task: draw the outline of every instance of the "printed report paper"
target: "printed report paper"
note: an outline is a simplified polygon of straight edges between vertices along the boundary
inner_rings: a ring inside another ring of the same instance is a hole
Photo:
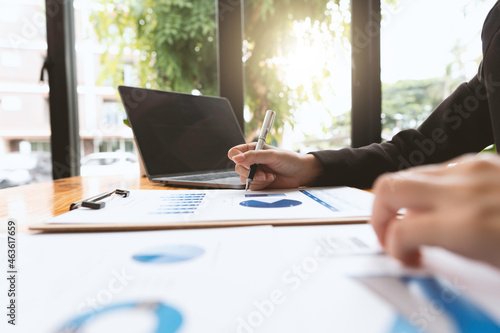
[[[105,208],[96,210],[85,208],[79,208],[46,221],[50,224],[65,224],[78,223],[93,224],[106,223],[110,224],[165,223],[183,223],[209,221],[281,220],[310,219],[334,219],[354,217],[370,217],[373,201],[373,194],[357,189],[345,187],[330,187],[328,188],[317,188],[257,191],[229,190],[131,190],[129,197],[112,196],[107,199]]]

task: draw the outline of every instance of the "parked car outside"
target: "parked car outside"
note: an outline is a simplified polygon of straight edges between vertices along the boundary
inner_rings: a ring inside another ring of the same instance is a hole
[[[124,152],[101,152],[99,153],[93,153],[88,155],[81,159],[81,169],[80,171],[82,176],[109,175],[139,174],[139,166],[138,157],[132,153]]]
[[[48,152],[38,152],[28,153],[12,152],[0,156],[0,188],[5,188],[14,186],[25,185],[34,182],[48,181],[52,179],[51,154]]]

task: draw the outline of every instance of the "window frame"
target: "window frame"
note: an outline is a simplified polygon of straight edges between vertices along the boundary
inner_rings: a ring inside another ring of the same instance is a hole
[[[381,0],[351,0],[351,34],[352,56],[352,98],[351,121],[351,147],[360,147],[381,142],[382,124],[381,118],[382,108],[381,69],[380,41],[381,25]]]
[[[46,0],[47,42],[47,57],[44,67],[48,72],[50,91],[49,95],[53,175],[54,179],[80,175],[80,142],[78,118],[74,18],[73,0],[62,1]],[[351,0],[351,10],[352,80],[351,138],[353,147],[359,147],[381,141],[381,113],[380,34],[381,0]],[[217,0],[216,14],[218,43],[217,64],[219,76],[219,96],[229,99],[241,128],[244,132],[244,72],[242,56],[244,0]]]
[[[73,0],[62,1],[46,0],[47,48],[47,56],[42,71],[47,69],[49,82],[49,98],[51,138],[52,172],[54,180],[80,175],[80,142],[77,98],[76,67],[74,21]]]

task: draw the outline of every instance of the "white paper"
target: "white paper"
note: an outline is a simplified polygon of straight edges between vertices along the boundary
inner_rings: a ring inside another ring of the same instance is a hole
[[[371,225],[367,224],[359,224],[355,225],[335,225],[298,227],[281,227],[273,229],[278,245],[286,258],[293,262],[300,262],[304,265],[314,266],[313,262],[317,262],[318,266],[332,274],[348,276],[400,276],[417,274],[422,275],[428,274],[427,269],[414,269],[406,267],[396,260],[386,255],[380,245]]]
[[[385,277],[358,277],[356,280],[368,289],[376,294],[382,299],[386,300],[396,311],[405,318],[410,325],[414,325],[416,331],[420,331],[432,333],[458,333],[450,319],[446,317],[444,311],[431,311],[435,305],[426,300],[415,292],[400,280],[400,278],[391,276]],[[387,332],[397,332],[398,328],[394,327]],[[397,322],[395,317],[392,322]]]
[[[285,278],[289,287],[312,294],[315,287],[323,290],[325,294],[336,290],[332,297],[343,297],[338,301],[346,307],[350,306],[351,297],[355,297],[358,308],[347,311],[330,300],[316,297],[320,309],[336,307],[338,311],[330,312],[337,320],[337,314],[341,314],[337,322],[346,324],[345,319],[353,312],[362,317],[364,322],[377,322],[368,329],[358,329],[352,331],[387,332],[417,331],[457,333],[454,323],[441,307],[444,303],[452,301],[450,292],[445,292],[439,298],[431,299],[414,290],[412,285],[403,282],[405,278],[429,279],[436,278],[442,280],[472,302],[479,309],[500,324],[500,309],[498,305],[500,298],[500,270],[483,263],[467,259],[439,248],[423,248],[423,266],[419,268],[409,268],[384,253],[371,226],[366,224],[361,225],[340,225],[273,228],[278,247],[286,258],[290,269]],[[347,276],[366,292],[364,293],[343,281]],[[414,325],[415,329],[405,329],[400,323],[405,321]],[[378,299],[381,304],[368,308],[369,303],[373,302],[373,298]],[[323,279],[329,279],[334,286],[326,286]],[[335,326],[344,332],[348,326]],[[343,285],[343,290],[335,289],[339,284]],[[345,291],[353,295],[346,296]],[[363,325],[355,321],[354,325]],[[308,303],[303,298],[302,303]],[[375,321],[374,316],[380,320]]]
[[[383,254],[371,226],[366,225],[349,225],[296,227],[258,227],[108,233],[18,235],[19,297],[19,325],[13,329],[8,326],[6,332],[56,332],[66,323],[91,310],[131,302],[141,305],[132,309],[96,315],[95,320],[86,322],[81,332],[154,332],[156,319],[146,305],[156,301],[170,306],[182,313],[183,321],[178,333],[213,332],[380,332],[391,332],[402,315],[422,314],[431,305],[402,286],[400,276],[414,276],[395,260]],[[462,258],[439,249],[425,249],[423,255],[426,272],[447,279],[494,318],[500,318],[498,306],[500,278],[500,271],[490,266]],[[169,264],[136,261],[134,255],[151,253],[164,247],[177,245],[202,247],[204,253],[192,259]],[[443,333],[449,328],[449,322],[442,316],[431,322],[440,324]],[[0,235],[0,247],[5,248],[5,235]],[[4,278],[0,285],[6,291]],[[373,281],[383,281],[374,286]]]
[[[474,302],[481,306],[485,312],[496,319],[500,325],[500,308],[498,305],[500,301],[500,269],[497,268],[483,262],[472,260],[443,249],[434,247],[424,247],[422,253],[424,266],[435,274],[445,278],[458,290],[466,295]]]
[[[151,223],[170,223],[208,221],[226,221],[300,219],[356,217],[367,217],[371,215],[373,195],[367,192],[347,187],[325,188],[255,191],[229,190],[131,190],[128,199],[117,196],[111,197],[105,208],[97,210],[86,208],[80,208],[50,219],[46,223]]]
[[[140,304],[159,302],[166,304],[180,312],[183,318],[181,332],[223,332],[236,330],[238,316],[245,316],[254,306],[254,301],[265,297],[279,282],[279,263],[283,261],[273,242],[272,228],[268,226],[258,227],[116,233],[28,235],[20,235],[18,240],[19,256],[19,297],[18,324],[16,328],[20,332],[57,332],[67,323],[80,316],[96,311],[96,319],[86,323],[83,332],[88,332],[94,329],[98,332],[153,332],[146,329],[156,323],[150,311],[143,311],[139,308],[110,312],[102,315],[98,312],[111,306],[133,302]],[[171,263],[141,262],[134,259],[134,255],[170,245],[198,246],[204,250],[203,254],[191,260]],[[133,331],[133,322],[139,323],[140,330]]]
[[[291,273],[295,263],[285,260],[274,231],[282,228],[260,227],[110,233],[20,235],[18,242],[20,251],[19,258],[20,275],[19,324],[16,328],[19,332],[54,333],[79,316],[95,311],[95,317],[82,325],[81,332],[153,332],[157,323],[147,305],[156,302],[171,306],[182,314],[182,326],[177,333],[262,332],[343,332],[347,331],[384,332],[394,315],[392,307],[354,281],[343,276],[331,274],[320,267],[303,278],[299,286]],[[133,260],[134,255],[164,246],[178,244],[199,246],[204,249],[204,254],[191,260],[170,264],[144,263]],[[102,314],[101,310],[113,305],[136,303],[138,307]],[[361,230],[354,225],[336,234],[337,240],[357,234]],[[309,234],[309,227],[298,227],[295,231]],[[339,256],[350,257],[343,249]],[[296,241],[288,232],[285,238]],[[364,256],[355,249],[355,256]],[[302,248],[302,240],[296,246]],[[356,320],[363,316],[363,321]]]

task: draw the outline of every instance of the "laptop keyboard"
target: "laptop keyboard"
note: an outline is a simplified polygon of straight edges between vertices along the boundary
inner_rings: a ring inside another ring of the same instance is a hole
[[[199,175],[190,175],[177,177],[175,178],[179,180],[200,181],[204,181],[220,179],[226,178],[239,177],[237,173],[234,171],[226,171],[224,172],[220,172],[203,174]]]

